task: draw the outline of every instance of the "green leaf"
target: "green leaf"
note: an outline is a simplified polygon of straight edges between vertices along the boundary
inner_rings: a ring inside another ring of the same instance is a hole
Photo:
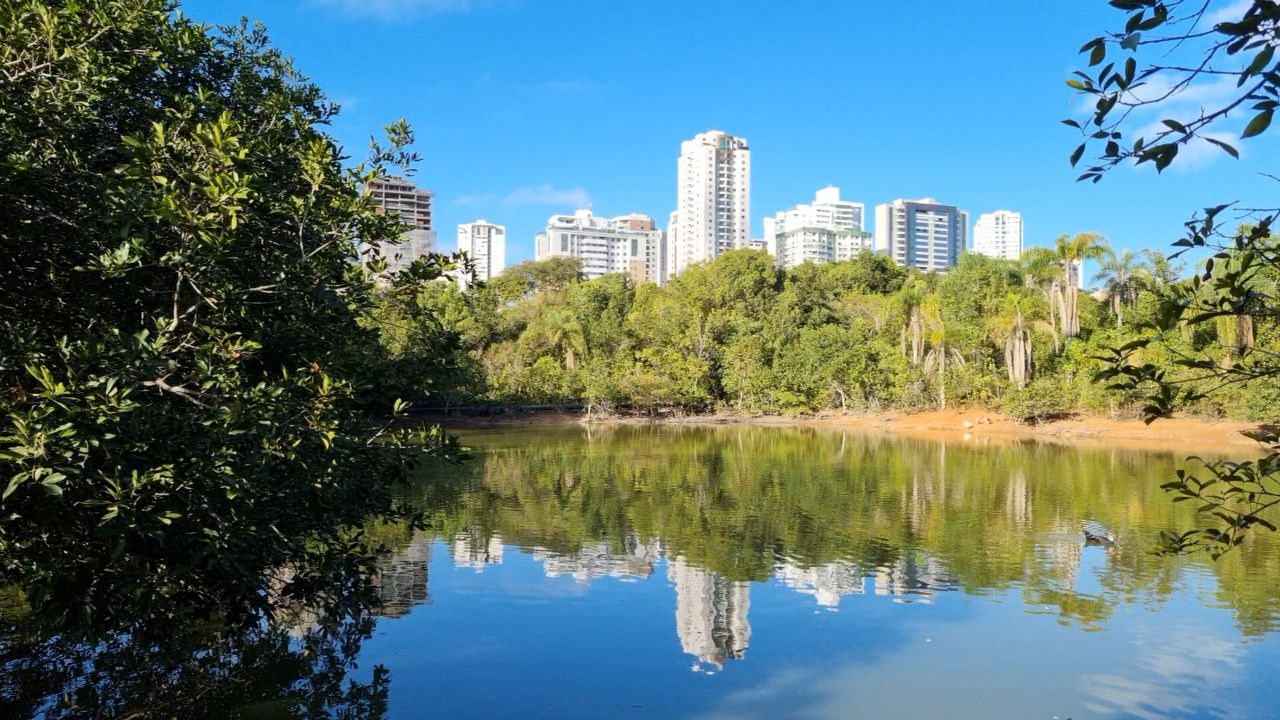
[[[1248,124],[1241,135],[1242,139],[1256,136],[1265,131],[1269,126],[1272,120],[1273,110],[1267,110],[1257,114]]]
[[[1222,149],[1234,158],[1239,159],[1239,153],[1234,147],[1226,143],[1210,137],[1205,136],[1203,139],[1212,144]]]
[[[1089,59],[1089,66],[1095,66],[1103,62],[1106,56],[1106,52],[1105,43],[1099,40],[1093,46]]]

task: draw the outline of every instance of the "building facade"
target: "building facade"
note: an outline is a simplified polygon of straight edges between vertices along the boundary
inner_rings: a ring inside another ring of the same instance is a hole
[[[554,215],[548,221],[547,229],[536,236],[536,259],[543,260],[558,256],[573,257],[581,261],[584,278],[594,279],[610,273],[626,273],[636,282],[661,282],[665,269],[664,233],[656,227],[652,218],[638,213],[609,219],[597,217],[589,210],[579,210],[571,215]]]
[[[1020,213],[1007,210],[999,210],[980,215],[974,226],[972,248],[973,252],[991,257],[1018,260],[1021,256],[1024,244],[1023,221]]]
[[[747,140],[712,129],[682,143],[677,166],[677,206],[669,224],[670,258],[668,270],[670,277],[678,274],[691,264],[711,260],[728,250],[747,247],[750,236],[750,151]]]
[[[474,222],[458,224],[457,247],[460,252],[466,253],[472,262],[476,280],[484,282],[500,274],[505,267],[505,226],[493,224],[481,219]],[[459,281],[464,287],[469,283],[470,278],[459,275]]]
[[[967,246],[968,213],[953,206],[941,204],[934,197],[916,200],[900,199],[876,206],[875,251],[889,255],[898,265],[914,267],[924,271],[944,271],[954,266]]]
[[[434,192],[417,188],[413,183],[402,177],[392,176],[368,183],[365,189],[382,213],[397,215],[409,227],[399,244],[380,243],[380,255],[388,261],[388,272],[395,272],[403,269],[415,260],[436,251],[436,233],[434,229],[432,212]]]
[[[821,263],[851,259],[864,250],[872,249],[871,236],[863,230],[865,206],[861,203],[841,200],[839,188],[830,186],[818,191],[813,203],[799,205],[764,219],[765,238],[767,249],[780,267],[789,269],[805,262]]]

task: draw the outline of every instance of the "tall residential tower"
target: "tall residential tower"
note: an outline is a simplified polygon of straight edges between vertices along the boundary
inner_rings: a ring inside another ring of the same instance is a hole
[[[1021,257],[1024,240],[1022,217],[1020,213],[1007,210],[999,210],[980,215],[974,227],[972,248],[974,252],[992,257],[1017,260]]]
[[[750,236],[750,150],[746,140],[714,129],[682,142],[677,171],[677,207],[668,230],[671,243],[667,274],[673,277],[692,264],[713,259],[728,250],[747,247]]]
[[[954,266],[965,249],[968,223],[968,213],[953,206],[940,204],[934,197],[916,200],[899,199],[889,204],[881,204],[876,207],[875,240],[876,251],[888,254],[898,265],[914,267],[924,271],[944,271]]]
[[[472,223],[458,224],[457,246],[458,250],[467,254],[472,261],[476,279],[482,282],[499,275],[505,267],[505,226],[487,223],[483,218]],[[460,276],[459,281],[465,286],[469,280]]]

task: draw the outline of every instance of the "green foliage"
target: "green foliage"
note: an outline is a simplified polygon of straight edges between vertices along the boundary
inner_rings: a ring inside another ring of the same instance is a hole
[[[1002,412],[1021,421],[1034,424],[1071,415],[1077,406],[1078,399],[1073,388],[1058,377],[1041,377],[1034,380],[1024,388],[1012,390],[1003,397],[1000,407]]]
[[[581,403],[594,410],[648,413],[723,410],[745,413],[855,412],[887,407],[912,409],[956,405],[1001,406],[1008,394],[1043,376],[1054,380],[1007,400],[1015,415],[1031,421],[1083,411],[1132,416],[1136,395],[1111,395],[1091,380],[1104,364],[1096,358],[1111,344],[1148,336],[1134,319],[1150,314],[1168,288],[1169,263],[1159,254],[1145,254],[1140,265],[1164,268],[1166,280],[1133,271],[1138,259],[1123,259],[1131,271],[1123,303],[1101,302],[1088,293],[1067,291],[1072,265],[1083,257],[1112,258],[1095,234],[1064,235],[1056,249],[1033,248],[1020,263],[966,254],[946,275],[925,275],[897,267],[887,258],[866,253],[850,261],[804,265],[782,273],[760,251],[736,251],[690,269],[664,287],[646,283],[636,286],[620,273],[589,281],[570,279],[560,259],[547,268],[536,262],[518,265],[516,290],[504,289],[504,278],[460,292],[442,280],[429,295],[449,300],[432,305],[429,318],[463,339],[461,355],[430,353],[437,362],[458,362],[458,369],[436,368],[432,378],[464,377],[469,399],[518,404]],[[1213,412],[1246,415],[1242,402]],[[1175,355],[1151,356],[1163,366],[1173,367]],[[558,276],[564,281],[537,283],[528,278]],[[1201,339],[1217,348],[1217,337]],[[433,347],[455,347],[438,340]]]
[[[1213,134],[1230,112],[1242,109],[1251,115],[1240,134],[1242,140],[1266,132],[1280,99],[1280,64],[1275,57],[1275,29],[1280,21],[1280,5],[1270,0],[1257,0],[1219,8],[1210,3],[1179,3],[1162,0],[1113,0],[1112,5],[1128,14],[1124,28],[1093,39],[1083,47],[1091,67],[1103,64],[1113,44],[1126,61],[1104,64],[1094,77],[1082,70],[1067,84],[1096,101],[1088,121],[1064,121],[1082,132],[1085,141],[1070,156],[1074,166],[1093,142],[1104,142],[1100,157],[1079,178],[1096,182],[1122,162],[1151,163],[1160,171],[1173,164],[1181,149],[1193,143],[1209,142],[1237,159],[1239,151]],[[1241,211],[1236,218],[1248,223],[1238,227],[1223,219],[1231,204],[1210,206],[1186,223],[1187,235],[1173,246],[1204,259],[1203,268],[1186,280],[1174,283],[1167,265],[1152,261],[1151,284],[1158,297],[1152,308],[1126,293],[1124,258],[1106,268],[1114,305],[1139,307],[1143,327],[1136,338],[1118,338],[1099,356],[1108,363],[1096,376],[1118,391],[1141,397],[1148,422],[1190,405],[1223,412],[1247,406],[1250,417],[1275,422],[1278,411],[1258,406],[1258,399],[1272,397],[1280,370],[1275,339],[1279,305],[1280,249],[1271,231],[1280,214],[1276,208]],[[1241,544],[1254,526],[1276,529],[1262,514],[1280,501],[1280,436],[1268,428],[1257,436],[1270,453],[1261,461],[1205,463],[1198,472],[1183,470],[1166,487],[1179,500],[1195,500],[1204,517],[1196,529],[1166,536],[1164,546],[1169,552],[1197,548],[1219,555]],[[1169,108],[1188,91],[1205,83],[1234,79],[1236,90],[1193,116],[1167,119],[1126,147],[1124,119],[1136,108]],[[1144,84],[1168,88],[1158,93],[1134,92]],[[1212,27],[1202,22],[1215,15]]]
[[[367,577],[372,557],[357,528],[369,517],[392,510],[391,487],[413,457],[384,422],[398,407],[375,389],[386,358],[375,333],[360,323],[373,309],[373,273],[385,265],[374,255],[356,264],[357,242],[394,241],[404,228],[376,210],[358,186],[378,176],[383,162],[412,160],[402,146],[413,138],[404,124],[392,125],[388,148],[374,147],[373,164],[349,172],[323,128],[335,110],[270,44],[261,27],[240,26],[213,33],[178,16],[164,0],[85,0],[74,4],[19,0],[0,5],[0,321],[0,583],[21,586],[39,619],[70,629],[122,627],[149,617],[218,613],[229,619],[262,617],[294,599],[311,598],[322,608],[340,611]],[[427,364],[413,373],[429,376],[444,367],[430,357],[442,335],[419,315],[396,352]],[[399,288],[436,277],[451,266],[445,258],[428,258],[391,284]],[[447,444],[438,433],[428,435],[429,450]]]

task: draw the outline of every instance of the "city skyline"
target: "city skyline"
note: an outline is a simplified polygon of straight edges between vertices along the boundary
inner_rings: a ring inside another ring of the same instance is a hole
[[[754,180],[750,206],[770,211],[792,206],[823,185],[836,185],[869,207],[900,197],[935,196],[975,213],[1013,207],[1031,221],[1025,246],[1049,245],[1058,234],[1100,231],[1118,248],[1168,250],[1191,214],[1208,205],[1238,200],[1245,206],[1264,206],[1270,186],[1256,179],[1280,141],[1269,135],[1242,144],[1239,162],[1210,147],[1193,147],[1159,179],[1149,168],[1122,170],[1098,185],[1077,183],[1066,158],[1079,138],[1058,120],[1084,112],[1063,81],[1086,61],[1076,53],[1082,43],[1113,24],[1117,14],[1102,4],[1057,3],[1031,13],[1019,2],[992,2],[980,13],[940,4],[923,17],[898,4],[794,9],[790,53],[750,29],[776,21],[766,6],[747,6],[726,14],[713,7],[575,7],[558,3],[460,2],[431,13],[432,3],[389,17],[357,3],[311,0],[222,2],[189,0],[183,10],[201,22],[234,23],[243,15],[264,20],[275,42],[343,108],[331,131],[355,161],[384,124],[404,116],[415,128],[422,160],[413,181],[436,192],[437,228],[485,217],[507,226],[509,265],[534,257],[534,237],[549,215],[586,207],[606,218],[636,212],[665,221],[675,204],[673,159],[679,142],[710,127],[750,139]],[[575,28],[580,25],[628,27],[626,35],[586,36],[571,54],[557,50],[553,39],[526,33],[533,22]],[[905,78],[928,77],[931,102],[946,112],[916,112],[920,89]],[[676,58],[651,51],[650,40],[658,35],[689,51]],[[491,37],[492,51],[479,56],[468,50],[468,37]],[[839,52],[851,23],[858,28],[859,53]],[[975,33],[994,33],[1004,40],[988,46],[958,40]],[[912,43],[904,43],[892,30],[912,18]],[[378,39],[335,54],[353,36]],[[760,212],[750,220],[752,238],[762,232]],[[1193,97],[1218,97],[1221,91],[1209,85]],[[1247,117],[1227,122],[1226,131],[1238,133]],[[399,65],[414,73],[369,72]],[[832,78],[844,78],[846,91],[833,92]],[[700,31],[710,23],[725,30],[712,36]],[[732,75],[735,83],[694,81]],[[1158,123],[1159,113],[1134,119]],[[442,237],[441,249],[452,249],[452,238]],[[450,112],[460,106],[480,108],[474,112]],[[1184,101],[1179,115],[1195,113]]]

